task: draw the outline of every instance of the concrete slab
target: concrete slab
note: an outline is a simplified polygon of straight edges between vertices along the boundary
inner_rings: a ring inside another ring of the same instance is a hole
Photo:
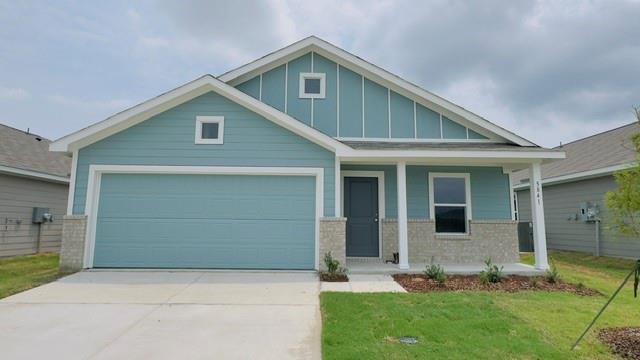
[[[321,287],[321,291],[351,292],[360,293],[383,292],[406,292],[390,275],[378,274],[349,274],[349,282],[336,283],[322,282]]]
[[[0,345],[2,359],[46,358],[51,359],[173,359],[178,358],[201,359],[245,359],[249,358],[276,359],[319,359],[321,321],[318,301],[319,283],[316,274],[305,273],[141,272],[137,271],[115,272],[84,272],[70,276],[53,283],[0,300]]]

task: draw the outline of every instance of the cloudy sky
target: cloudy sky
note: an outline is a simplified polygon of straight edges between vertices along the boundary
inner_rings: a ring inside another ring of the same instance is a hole
[[[307,36],[314,34],[462,106],[541,145],[549,147],[634,121],[632,107],[640,104],[640,1],[397,1],[363,1],[325,0],[316,2],[279,0],[267,1],[116,1],[41,2],[0,0],[0,122],[52,138],[57,138],[207,73],[217,75]]]

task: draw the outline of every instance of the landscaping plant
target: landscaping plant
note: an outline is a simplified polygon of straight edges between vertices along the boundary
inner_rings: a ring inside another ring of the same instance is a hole
[[[320,274],[323,281],[347,281],[346,273],[347,269],[340,266],[340,262],[332,257],[331,252],[327,252],[324,257],[324,261],[327,271]]]
[[[549,258],[550,262],[550,268],[546,271],[545,275],[545,279],[550,283],[554,284],[558,282],[559,282],[560,278],[559,272],[557,268],[553,259],[554,258]]]
[[[425,274],[428,278],[433,280],[440,284],[442,284],[445,282],[446,278],[445,272],[443,267],[437,264],[432,264],[428,266],[427,266],[424,272]]]
[[[491,258],[488,258],[485,262],[486,267],[485,270],[481,271],[479,275],[482,282],[485,283],[497,283],[501,282],[504,277],[503,272],[503,267],[498,267],[497,265],[493,264]]]

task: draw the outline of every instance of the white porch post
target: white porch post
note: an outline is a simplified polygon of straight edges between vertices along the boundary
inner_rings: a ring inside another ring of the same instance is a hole
[[[533,163],[530,167],[529,171],[531,203],[531,209],[533,228],[535,259],[535,268],[541,270],[545,270],[549,268],[547,253],[546,234],[544,214],[543,197],[541,178],[541,167],[540,163]]]
[[[342,207],[342,201],[341,194],[342,190],[341,171],[341,166],[340,159],[337,155],[335,158],[335,167],[334,174],[335,180],[334,185],[335,183],[334,190],[335,194],[334,199],[335,199],[334,214],[335,217],[341,217]]]
[[[398,239],[399,261],[399,269],[409,269],[408,256],[408,230],[407,207],[406,180],[406,163],[403,161],[397,163],[397,186],[398,216],[397,223],[398,221]]]

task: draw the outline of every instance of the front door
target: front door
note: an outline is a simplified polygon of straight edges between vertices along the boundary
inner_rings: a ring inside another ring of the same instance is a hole
[[[344,214],[347,219],[346,228],[346,255],[349,257],[379,257],[379,230],[378,223],[379,219],[378,198],[378,179],[375,177],[345,177],[344,182]]]

